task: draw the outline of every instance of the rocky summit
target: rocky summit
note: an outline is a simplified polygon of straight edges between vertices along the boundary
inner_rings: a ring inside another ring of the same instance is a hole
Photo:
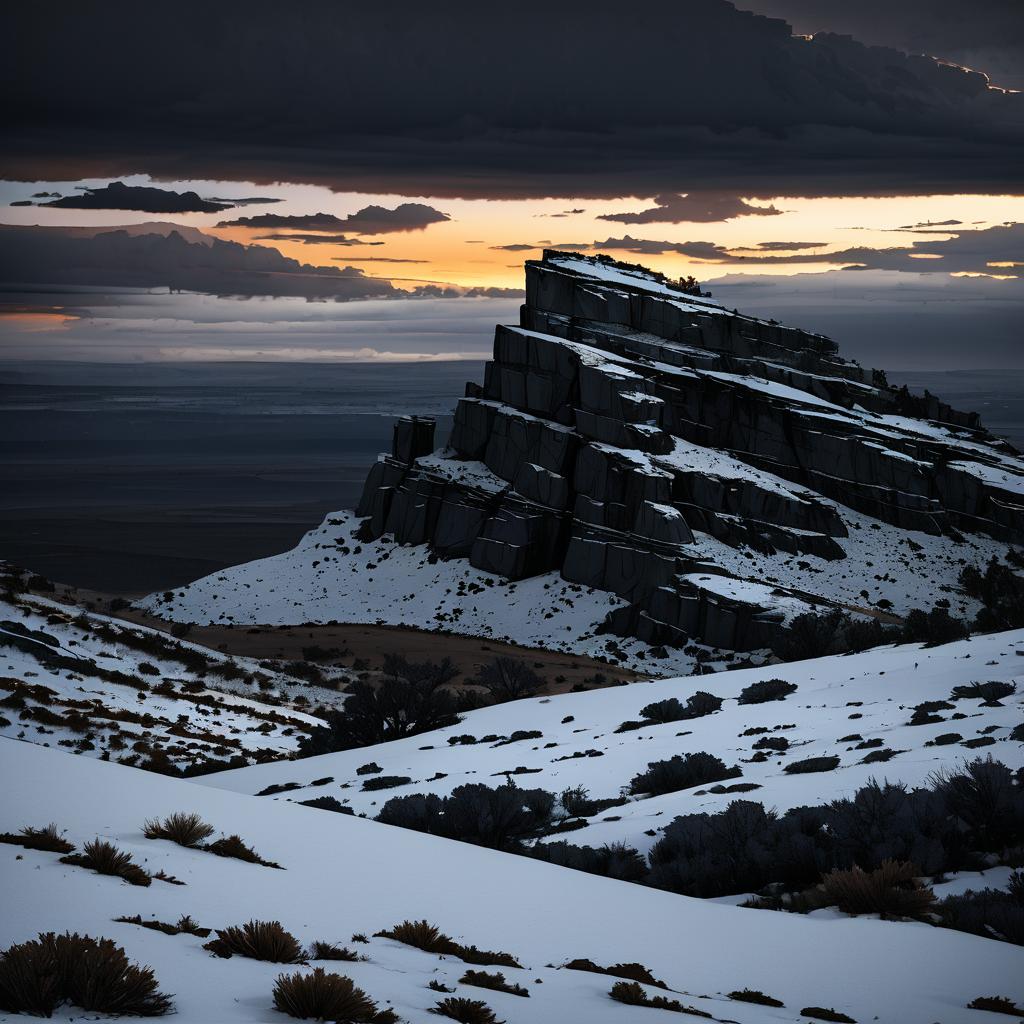
[[[984,430],[977,415],[888,384],[885,373],[844,358],[830,338],[724,308],[692,288],[645,269],[602,258],[549,250],[526,266],[526,296],[518,326],[498,326],[482,383],[468,383],[446,447],[435,450],[434,421],[410,416],[396,423],[393,450],[372,466],[358,509],[365,541],[392,536],[398,545],[426,545],[441,559],[466,559],[479,570],[513,581],[555,572],[567,582],[618,596],[601,629],[652,645],[749,651],[771,647],[796,614],[841,607],[856,616],[888,617],[953,596],[958,570],[1024,542],[1024,461],[1010,445]]]

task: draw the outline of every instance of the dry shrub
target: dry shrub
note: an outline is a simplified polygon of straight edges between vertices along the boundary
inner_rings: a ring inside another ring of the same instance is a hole
[[[936,898],[934,892],[917,881],[918,868],[910,862],[886,860],[876,869],[867,872],[856,866],[848,870],[836,869],[823,878],[822,885],[826,898],[844,912],[851,914],[877,913],[885,916],[920,917],[931,910]]]
[[[628,1005],[642,1006],[678,1012],[705,1018],[712,1018],[711,1014],[660,995],[649,996],[639,983],[633,982],[620,981],[613,986],[609,994],[611,998]]]
[[[529,991],[520,985],[508,982],[503,974],[499,972],[492,974],[483,971],[467,970],[458,981],[462,984],[485,988],[518,996],[529,997]]]
[[[976,998],[967,1004],[968,1008],[1016,1016],[1024,1016],[1024,1008],[1018,1007],[1011,999],[1000,996],[984,996]]]
[[[802,1008],[801,1015],[815,1019],[830,1022],[833,1024],[858,1024],[855,1020],[847,1015],[835,1010],[834,1008],[827,1008],[810,1006]]]
[[[350,962],[358,962],[366,958],[342,946],[332,943],[321,941],[314,941],[307,952],[307,960],[326,960]]]
[[[205,938],[211,933],[211,929],[202,927],[188,915],[182,916],[176,923],[172,924],[153,919],[149,920],[144,919],[139,915],[117,917],[113,920],[118,923],[127,923],[162,932],[167,935],[190,934]]]
[[[428,1010],[429,1013],[447,1017],[463,1024],[505,1024],[498,1020],[489,1006],[485,1002],[459,997],[453,997],[440,1001]]]
[[[167,816],[164,820],[157,819],[147,820],[142,828],[147,839],[165,839],[185,847],[197,847],[214,833],[214,828],[203,821],[197,813],[178,812]]]
[[[60,837],[56,824],[52,823],[42,828],[24,827],[18,834],[0,833],[0,843],[17,845],[27,849],[66,854],[74,852],[75,845]]]
[[[216,840],[202,848],[221,857],[238,859],[245,862],[280,869],[280,864],[263,859],[255,850],[250,847],[236,834]]]
[[[645,984],[664,989],[668,987],[664,982],[654,977],[646,967],[639,963],[621,963],[606,967],[602,967],[587,958],[573,960],[563,965],[565,969],[583,971],[611,976]]]
[[[170,999],[159,990],[151,969],[131,964],[123,949],[108,939],[67,934],[44,933],[35,940],[12,946],[0,954],[0,1010],[50,1017],[55,1009],[66,1002],[87,1011],[134,1016],[159,1016],[172,1011]]]
[[[518,968],[522,965],[510,954],[499,951],[482,950],[474,945],[464,945],[456,942],[425,920],[415,922],[406,920],[390,929],[376,933],[377,937],[386,937],[434,954],[455,956],[468,963],[478,965],[495,965]]]
[[[824,756],[813,757],[785,765],[783,771],[788,774],[800,774],[832,771],[839,767],[840,759],[837,755],[828,755]]]
[[[785,1003],[758,990],[744,989],[728,993],[728,998],[732,1000],[779,1008],[784,1007]]]
[[[93,842],[85,844],[83,854],[73,854],[62,857],[61,862],[89,868],[101,874],[120,877],[133,885],[148,887],[152,879],[148,872],[134,862],[130,854],[120,850],[110,843],[97,838]]]
[[[282,974],[277,978],[273,992],[274,1009],[296,1018],[348,1022],[352,1024],[391,1024],[398,1021],[398,1016],[388,1009],[378,1009],[376,1003],[348,977],[326,972],[320,967],[309,973],[298,972],[288,975]]]
[[[228,958],[235,954],[257,960],[287,964],[303,962],[304,956],[302,948],[297,939],[277,921],[264,922],[252,920],[244,925],[227,927],[216,931],[216,938],[205,944],[204,948],[219,957]]]

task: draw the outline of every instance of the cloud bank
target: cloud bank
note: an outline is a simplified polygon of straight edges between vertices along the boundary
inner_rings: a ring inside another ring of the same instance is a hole
[[[162,7],[121,0],[88,5],[18,4],[5,14],[8,37],[28,42],[8,49],[0,73],[6,146],[0,174],[21,180],[65,180],[147,173],[159,178],[307,182],[342,190],[421,196],[641,196],[720,193],[743,196],[1015,191],[1024,177],[1024,97],[989,89],[985,76],[827,33],[808,39],[793,35],[787,23],[737,9],[725,0],[638,0],[626,10],[619,0],[524,0],[508,6],[453,0],[439,11],[416,0],[386,0],[372,5],[296,0],[284,18],[277,0],[180,0],[171,19]]]

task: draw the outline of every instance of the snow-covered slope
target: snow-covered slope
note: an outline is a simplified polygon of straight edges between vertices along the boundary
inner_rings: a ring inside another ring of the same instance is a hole
[[[851,795],[873,777],[920,786],[934,770],[988,754],[1015,769],[1024,765],[1024,742],[1009,739],[1010,730],[1024,722],[1024,629],[929,648],[916,644],[716,675],[691,676],[512,702],[471,712],[456,726],[387,744],[219,773],[203,779],[202,784],[255,794],[270,786],[292,783],[300,787],[272,799],[298,801],[329,794],[361,813],[374,816],[389,797],[429,792],[445,795],[467,782],[502,785],[511,771],[518,785],[553,791],[583,786],[593,798],[616,798],[650,762],[704,750],[743,772],[720,785],[754,784],[742,797],[782,810]],[[722,810],[738,795],[702,786],[660,796],[637,796],[588,820],[587,827],[559,834],[557,838],[591,847],[621,840],[645,853],[668,823],[679,814]],[[643,707],[676,696],[682,703],[697,690],[725,698],[721,710],[707,716],[616,732],[622,722],[640,720]],[[948,701],[954,687],[992,680],[1013,683],[1018,691],[991,707],[976,699],[960,699],[938,712],[939,722],[909,726],[914,707],[925,701]],[[741,705],[736,699],[752,682],[780,677],[798,688],[783,700]],[[357,768],[372,761],[387,775],[410,778],[409,784],[365,793]],[[839,768],[823,772],[787,775],[785,766],[806,758],[839,755]],[[755,744],[766,736],[788,740],[788,749],[757,761]],[[449,744],[449,738],[467,736],[479,741]],[[955,733],[961,737],[932,745],[937,737]],[[896,751],[889,760],[877,761],[879,751]],[[533,734],[528,738],[503,742],[517,732]]]
[[[806,1020],[799,1011],[807,1005],[833,1007],[859,1021],[924,1024],[998,1020],[964,1006],[978,995],[1000,993],[1020,1001],[1024,994],[1024,949],[924,924],[896,924],[867,919],[825,920],[748,910],[693,900],[384,826],[352,817],[266,801],[5,739],[0,741],[0,774],[5,780],[0,827],[8,831],[53,820],[77,846],[99,836],[129,852],[151,872],[163,870],[186,884],[177,887],[155,879],[147,889],[60,863],[57,855],[0,844],[0,949],[46,930],[71,930],[117,940],[134,960],[151,965],[164,991],[173,995],[178,1020],[192,1024],[286,1021],[272,1009],[271,993],[276,975],[298,969],[240,958],[217,959],[202,949],[203,939],[184,934],[169,936],[112,919],[132,915],[172,922],[187,913],[208,928],[276,918],[305,944],[319,939],[349,944],[352,933],[372,934],[406,919],[427,918],[458,940],[515,955],[524,968],[501,970],[531,992],[527,999],[458,984],[466,965],[381,938],[354,945],[366,962],[321,964],[351,978],[381,1004],[390,1004],[405,1021],[425,1023],[439,995],[426,987],[433,980],[458,989],[458,995],[486,1001],[508,1024],[625,1023],[678,1019],[663,1011],[623,1005],[607,997],[613,978],[558,968],[570,958],[587,957],[600,964],[639,961],[681,995],[667,994],[720,1020],[751,1024]],[[224,833],[236,833],[285,870],[274,870],[142,838],[144,819],[193,810]],[[722,994],[746,987],[759,989],[786,1002],[781,1010],[731,1001]]]
[[[301,709],[342,699],[335,689],[313,687],[273,666],[263,666],[248,658],[232,658],[170,635],[26,593],[0,596],[0,735],[66,748],[91,756],[141,763],[156,757],[164,764],[182,769],[208,761],[267,760],[294,753],[300,737],[319,721]],[[334,672],[344,682],[345,672]]]

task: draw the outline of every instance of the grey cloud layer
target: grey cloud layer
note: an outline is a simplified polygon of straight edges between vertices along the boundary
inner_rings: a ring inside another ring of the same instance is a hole
[[[10,48],[0,68],[6,143],[1,174],[26,180],[64,180],[145,172],[169,179],[313,182],[344,190],[423,196],[645,196],[714,190],[744,196],[1013,190],[1024,177],[1024,97],[988,90],[984,77],[833,35],[794,39],[786,23],[737,10],[725,0],[638,0],[626,14],[620,0],[523,0],[510,6],[455,0],[439,8],[412,0],[384,0],[372,5],[296,0],[285,17],[272,0],[180,1],[170,19],[160,6],[117,0],[94,6],[56,0],[52,5],[18,5],[6,12],[8,36],[34,43]]]

